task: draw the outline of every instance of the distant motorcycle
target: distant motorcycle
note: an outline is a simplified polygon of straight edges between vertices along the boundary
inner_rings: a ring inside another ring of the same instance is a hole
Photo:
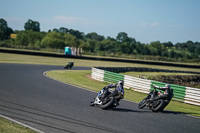
[[[154,112],[159,112],[163,111],[166,106],[168,105],[171,100],[172,99],[173,95],[171,96],[170,100],[164,99],[160,99],[151,101],[150,99],[152,98],[153,100],[156,96],[157,97],[162,93],[158,91],[157,91],[155,87],[148,95],[148,96],[141,101],[138,105],[139,110],[140,109],[142,109],[146,106],[150,108],[148,109],[150,109]],[[173,89],[172,92],[173,93]]]
[[[73,65],[74,67],[74,62],[72,61],[73,62],[68,62],[68,64],[63,68],[66,69],[72,69]]]
[[[108,91],[108,95],[105,97],[103,97],[103,95],[104,89],[101,90],[98,94],[94,101],[95,102],[91,102],[90,106],[97,106],[101,108],[107,110],[105,109],[110,109],[116,107],[118,104],[119,100],[116,98],[118,94],[115,93],[115,91],[109,88]]]

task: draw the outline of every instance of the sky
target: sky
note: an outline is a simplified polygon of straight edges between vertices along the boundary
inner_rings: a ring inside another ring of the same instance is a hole
[[[14,30],[24,30],[24,24],[30,19],[39,22],[41,31],[47,31],[51,29],[63,27],[70,29],[78,30],[86,34],[94,32],[105,37],[111,37],[116,38],[119,32],[124,32],[128,34],[128,36],[133,38],[142,43],[150,43],[156,41],[164,42],[181,43],[189,41],[200,42],[200,0],[0,0],[0,17],[7,21],[9,27],[10,27]]]

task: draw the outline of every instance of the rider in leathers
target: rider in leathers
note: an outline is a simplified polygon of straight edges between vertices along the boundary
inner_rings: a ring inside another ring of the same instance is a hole
[[[164,94],[160,93],[160,95],[159,96],[154,98],[153,100],[151,97],[150,102],[152,102],[154,100],[164,99],[168,100],[165,102],[165,106],[167,106],[171,100],[173,96],[173,88],[172,90],[170,84],[166,84],[164,87],[160,87],[155,85],[152,85],[153,87],[164,91]]]
[[[171,97],[173,93],[173,89],[172,91],[170,84],[166,84],[164,87],[160,87],[155,85],[153,85],[153,87],[161,90],[164,91],[164,94],[162,94],[158,97],[154,98],[154,100],[163,99],[171,100]]]
[[[123,84],[124,86],[124,82],[125,81],[121,80],[118,82],[119,83],[114,85],[112,84],[108,85],[104,87],[104,91],[102,97],[103,98],[107,96],[108,94],[108,89],[111,88],[115,88],[114,94],[115,92],[116,95],[115,97],[116,101],[115,102],[117,107],[119,105],[118,101],[119,103],[119,100],[124,98],[124,89]]]

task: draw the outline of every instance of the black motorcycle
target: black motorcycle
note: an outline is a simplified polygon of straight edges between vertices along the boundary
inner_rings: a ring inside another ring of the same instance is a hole
[[[90,106],[97,106],[101,108],[107,110],[105,109],[110,109],[115,107],[118,106],[119,98],[118,93],[117,93],[111,89],[108,89],[108,93],[107,96],[103,96],[104,89],[102,89],[98,94],[94,101],[90,103]]]
[[[154,112],[162,112],[167,105],[168,105],[171,100],[173,96],[173,89],[171,93],[172,93],[171,97],[169,99],[165,99],[151,100],[149,99],[153,99],[159,96],[159,95],[163,95],[162,94],[161,92],[156,90],[156,88],[155,88],[151,91],[150,92],[147,97],[142,100],[138,105],[139,110],[140,109],[142,109],[146,106],[150,108],[148,109],[150,109]]]

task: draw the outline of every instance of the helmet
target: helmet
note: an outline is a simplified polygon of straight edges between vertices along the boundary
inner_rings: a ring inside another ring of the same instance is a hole
[[[118,85],[122,85],[123,86],[124,85],[124,81],[122,80],[121,79],[118,83]]]
[[[166,84],[165,86],[168,90],[169,89],[171,88],[170,84]]]

